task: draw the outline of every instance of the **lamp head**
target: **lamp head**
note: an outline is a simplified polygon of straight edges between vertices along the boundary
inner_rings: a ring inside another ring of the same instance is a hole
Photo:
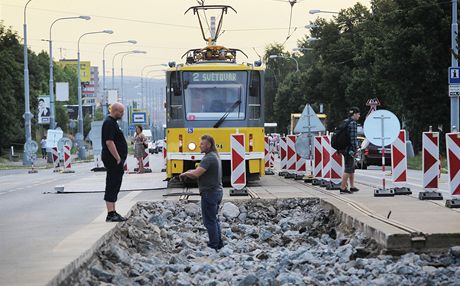
[[[90,20],[92,18],[89,16],[79,16],[78,18],[86,20]]]
[[[109,34],[113,34],[114,33],[113,30],[104,30],[101,32]]]
[[[138,50],[134,50],[130,52],[135,53],[140,53],[145,54],[148,52],[144,51]]]
[[[129,40],[126,42],[133,44],[137,44],[137,41],[135,40]]]
[[[309,11],[309,14],[316,14],[321,12],[321,10],[317,9],[313,9]]]

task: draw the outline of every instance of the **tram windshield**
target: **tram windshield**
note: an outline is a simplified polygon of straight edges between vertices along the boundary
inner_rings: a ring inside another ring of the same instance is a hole
[[[241,120],[245,118],[246,87],[247,85],[247,73],[244,71],[236,71],[210,72],[184,72],[184,87],[186,119],[190,121],[199,120],[219,120],[224,114],[228,112],[227,120]],[[234,103],[239,101],[242,101],[237,105]]]

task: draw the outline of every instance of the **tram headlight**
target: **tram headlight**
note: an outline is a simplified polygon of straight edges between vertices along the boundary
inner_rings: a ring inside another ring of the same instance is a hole
[[[188,148],[189,150],[194,151],[196,148],[196,144],[192,142],[193,143],[189,143],[188,146]]]

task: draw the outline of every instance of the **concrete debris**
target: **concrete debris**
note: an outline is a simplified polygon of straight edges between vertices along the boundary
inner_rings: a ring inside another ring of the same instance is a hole
[[[360,234],[341,227],[339,218],[331,211],[321,207],[318,199],[287,199],[226,202],[220,212],[222,234],[225,246],[218,252],[206,246],[207,233],[202,223],[199,203],[149,202],[139,203],[132,211],[128,221],[118,225],[114,235],[93,255],[88,264],[72,273],[61,285],[243,285],[418,285],[460,285],[460,247],[453,247],[447,252],[436,254],[419,254],[409,253],[401,256],[379,255],[375,244]]]

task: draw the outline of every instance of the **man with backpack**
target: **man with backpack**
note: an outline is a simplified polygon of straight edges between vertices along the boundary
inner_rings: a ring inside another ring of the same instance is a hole
[[[355,167],[354,156],[358,150],[357,129],[357,121],[360,117],[360,113],[359,108],[355,107],[350,107],[348,115],[349,117],[342,122],[340,126],[336,129],[332,139],[332,147],[339,151],[344,156],[345,168],[341,183],[340,193],[346,193],[351,194],[360,190],[354,186],[354,175]],[[350,189],[347,188],[347,184],[348,180],[350,183]]]

